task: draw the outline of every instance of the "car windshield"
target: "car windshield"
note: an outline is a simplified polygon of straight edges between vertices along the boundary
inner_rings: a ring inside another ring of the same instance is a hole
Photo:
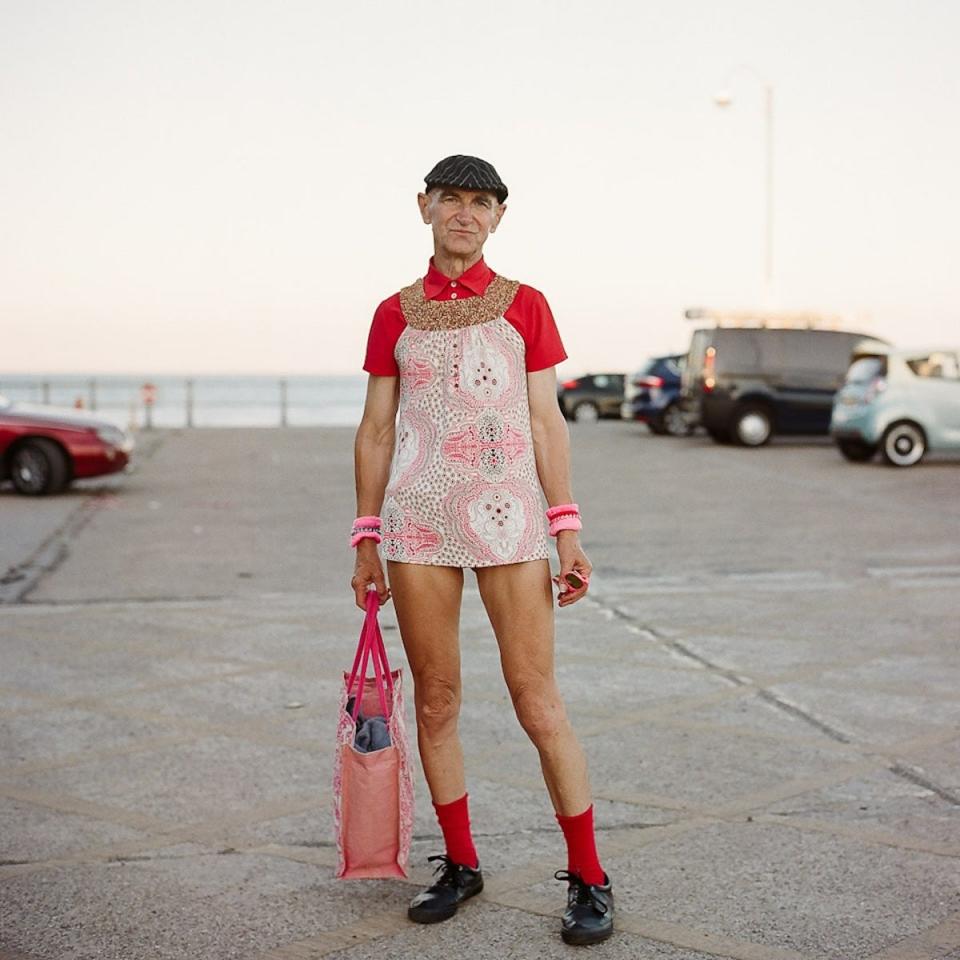
[[[867,356],[855,360],[848,370],[845,379],[847,383],[865,384],[885,374],[886,368],[885,358],[881,356]]]
[[[954,354],[945,352],[934,352],[929,354],[909,359],[905,363],[917,377],[934,378],[959,379],[957,358]]]

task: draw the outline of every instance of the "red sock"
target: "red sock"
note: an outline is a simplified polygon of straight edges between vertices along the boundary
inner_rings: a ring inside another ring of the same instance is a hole
[[[478,867],[478,858],[471,834],[468,810],[468,793],[459,799],[447,804],[433,804],[444,838],[447,854],[456,864],[473,868]]]
[[[599,862],[596,846],[593,816],[593,804],[582,813],[574,816],[556,815],[567,844],[568,854],[568,871],[578,875],[585,883],[601,885],[605,882],[605,874]]]

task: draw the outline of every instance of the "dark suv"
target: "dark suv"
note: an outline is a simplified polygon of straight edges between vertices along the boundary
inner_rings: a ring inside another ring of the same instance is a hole
[[[756,447],[767,443],[773,434],[828,434],[833,399],[854,354],[873,350],[884,342],[855,332],[812,329],[718,327],[694,332],[682,380],[683,408],[693,422],[702,424],[714,440]]]
[[[564,381],[558,385],[558,402],[565,417],[580,422],[592,422],[602,417],[619,417],[624,394],[625,375],[621,373],[603,373],[601,374],[588,374]]]
[[[681,372],[687,357],[683,354],[652,357],[637,372],[627,379],[621,413],[623,419],[645,422],[653,433],[658,435],[685,436],[690,432],[689,424],[680,407]]]

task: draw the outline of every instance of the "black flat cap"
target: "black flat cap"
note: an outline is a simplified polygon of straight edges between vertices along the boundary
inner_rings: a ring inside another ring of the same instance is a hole
[[[459,187],[471,190],[487,190],[495,193],[499,202],[503,203],[508,195],[508,190],[491,163],[477,157],[465,155],[454,155],[441,160],[425,177],[426,187],[428,191],[435,186],[444,186]]]

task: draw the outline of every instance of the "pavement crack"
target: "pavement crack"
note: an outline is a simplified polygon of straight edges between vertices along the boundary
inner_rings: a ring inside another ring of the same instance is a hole
[[[754,684],[751,679],[715,663],[686,645],[681,641],[663,636],[656,628],[638,622],[631,614],[619,607],[606,604],[593,597],[593,603],[615,618],[624,622],[635,632],[644,634],[660,645],[684,658],[692,661],[736,686],[748,686]]]
[[[0,577],[0,605],[10,605],[24,603],[29,594],[36,588],[44,577],[58,569],[69,556],[72,543],[105,503],[116,495],[112,489],[97,489],[87,492],[82,501],[66,517],[34,550],[25,560],[10,566]],[[145,462],[152,458],[165,441],[165,433],[151,436],[151,442],[138,457],[138,462]]]
[[[792,702],[748,677],[716,664],[678,640],[665,637],[655,627],[639,623],[636,618],[622,608],[592,597],[593,604],[606,614],[622,621],[636,632],[645,634],[664,648],[689,659],[718,676],[738,686],[751,686],[755,688],[756,696],[776,709],[812,727],[833,741],[848,745],[855,745],[853,738],[808,710]],[[888,763],[887,769],[897,777],[929,790],[953,806],[960,806],[960,796],[954,792],[941,786],[921,772],[898,762]]]
[[[218,594],[214,595],[164,595],[148,597],[105,597],[61,599],[45,599],[39,601],[22,600],[22,606],[47,607],[45,606],[60,607],[109,605],[114,606],[129,606],[133,607],[148,604],[177,603],[191,603],[196,602],[215,603],[227,600],[248,599],[247,595],[242,596],[235,595]]]
[[[890,767],[890,772],[907,781],[931,791],[942,799],[954,806],[960,806],[960,796],[948,789],[938,784],[916,768],[897,762]]]
[[[545,835],[556,836],[558,829],[555,825],[544,825],[544,826],[524,828],[507,831],[491,831],[487,832],[474,830],[472,834],[475,838],[493,840],[515,838],[536,835]],[[624,830],[637,830],[663,826],[663,822],[631,821],[632,822],[596,823],[594,829],[598,832],[616,832]],[[413,841],[428,841],[437,839],[435,834],[413,835]]]
[[[192,851],[176,854],[115,855],[104,858],[106,863],[124,863],[147,862],[166,860],[176,860],[237,854],[243,852],[231,847],[212,851]]]
[[[69,555],[69,546],[102,506],[108,495],[108,491],[96,491],[86,497],[66,518],[61,524],[46,537],[27,559],[8,568],[0,580],[0,605],[21,603],[40,582],[43,577],[57,569]]]
[[[831,739],[844,744],[852,744],[852,738],[795,704],[766,688],[757,687],[757,696],[783,712],[787,713],[814,727]]]
[[[798,705],[791,703],[746,675],[716,663],[679,640],[666,637],[654,627],[640,623],[627,611],[620,607],[606,603],[594,597],[592,602],[605,612],[624,622],[634,631],[644,633],[662,647],[694,662],[714,675],[736,686],[754,688],[758,697],[777,709],[811,726],[829,738],[841,743],[850,744],[852,739],[842,732]]]

